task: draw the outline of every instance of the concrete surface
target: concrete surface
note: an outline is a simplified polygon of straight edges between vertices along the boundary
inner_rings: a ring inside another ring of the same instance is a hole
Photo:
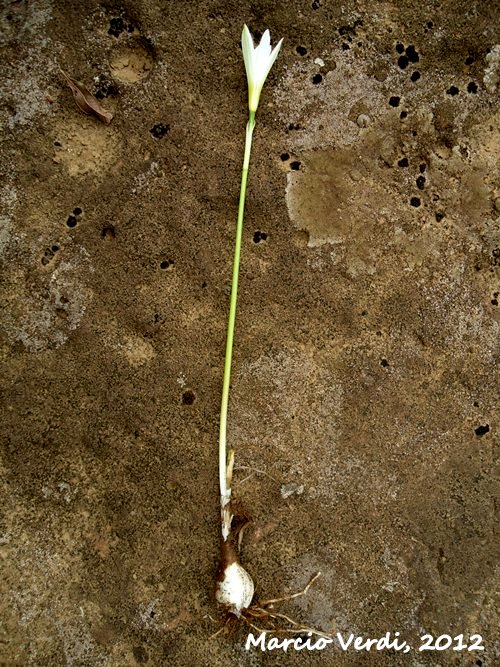
[[[2,362],[2,582],[0,663],[7,665],[411,665],[494,665],[499,658],[494,595],[498,573],[495,515],[494,446],[499,444],[498,372],[500,229],[499,136],[500,12],[497,2],[318,0],[75,2],[3,0],[0,12],[2,30],[1,133]],[[280,607],[288,615],[318,629],[376,638],[397,630],[414,647],[410,654],[342,652],[338,646],[316,653],[245,651],[245,625],[209,640],[222,624],[211,595],[218,552],[217,428],[234,229],[246,116],[246,83],[238,39],[245,21],[256,34],[269,27],[273,41],[284,36],[284,46],[262,94],[249,183],[228,439],[236,448],[236,494],[253,518],[243,543],[242,561],[256,580],[258,598],[269,598],[300,590],[318,569],[322,575],[307,594]],[[109,127],[78,110],[60,69],[86,84],[115,115]],[[482,634],[485,652],[418,652],[420,635]],[[303,490],[283,498],[281,486]]]

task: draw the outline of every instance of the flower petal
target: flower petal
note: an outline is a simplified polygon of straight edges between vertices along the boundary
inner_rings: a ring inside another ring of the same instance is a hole
[[[252,36],[246,24],[245,24],[243,28],[241,42],[244,61],[246,71],[247,75],[247,79],[253,78],[254,45]]]
[[[271,51],[271,49],[270,34],[269,29],[266,29],[262,37],[259,46],[256,48],[269,55]]]
[[[277,57],[283,42],[283,37],[277,44],[274,48],[269,57],[268,64],[268,72],[269,72]]]

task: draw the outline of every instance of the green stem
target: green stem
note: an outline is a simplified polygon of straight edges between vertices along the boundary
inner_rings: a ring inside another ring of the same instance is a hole
[[[227,421],[233,345],[236,313],[239,270],[243,224],[247,182],[253,133],[255,122],[255,112],[250,112],[246,130],[245,148],[241,182],[235,244],[229,315],[228,320],[224,370],[219,433],[219,479],[222,510],[229,503],[231,494],[230,483],[228,476],[227,439]]]

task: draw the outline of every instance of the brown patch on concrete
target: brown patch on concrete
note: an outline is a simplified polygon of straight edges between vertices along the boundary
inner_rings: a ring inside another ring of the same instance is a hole
[[[116,49],[112,54],[110,58],[111,75],[120,82],[125,83],[135,83],[147,77],[150,73],[153,67],[154,62],[152,57],[144,47],[138,42],[133,45],[121,46]]]

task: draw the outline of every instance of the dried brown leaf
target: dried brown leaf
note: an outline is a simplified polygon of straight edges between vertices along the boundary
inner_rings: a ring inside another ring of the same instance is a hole
[[[95,115],[102,123],[109,124],[114,116],[110,111],[104,109],[97,99],[82,83],[71,78],[62,69],[61,71],[71,89],[76,103],[79,109],[85,114],[90,115]]]

